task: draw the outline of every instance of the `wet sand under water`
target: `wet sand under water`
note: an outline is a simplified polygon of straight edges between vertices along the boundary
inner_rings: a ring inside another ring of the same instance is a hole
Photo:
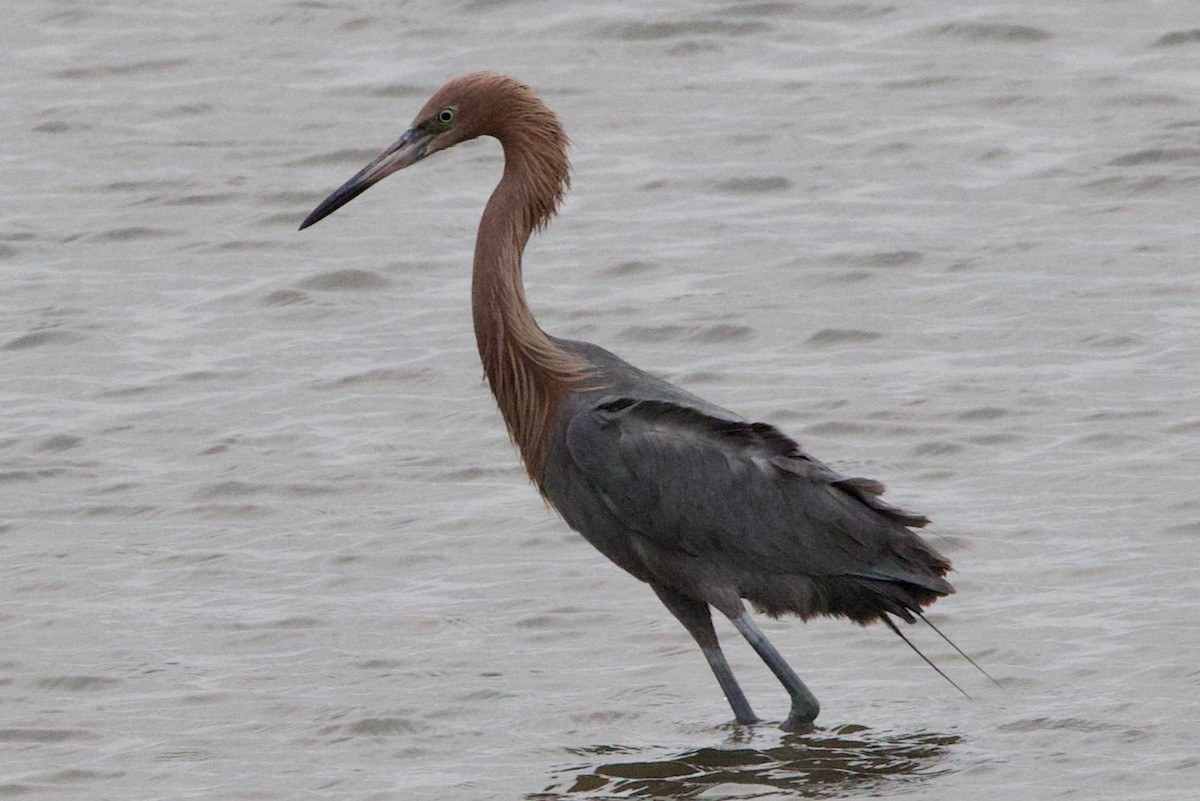
[[[36,0],[13,10],[2,34],[6,204],[0,212],[0,571],[0,798],[483,799],[882,797],[1155,799],[1192,797],[1200,772],[1200,564],[1197,216],[1200,194],[1200,38],[1191,4],[957,3],[796,2],[555,5],[535,2],[230,4],[208,9]],[[955,562],[958,593],[933,607],[931,618],[1005,685],[993,688],[922,627],[910,635],[974,697],[967,702],[886,631],[833,622],[763,621],[764,628],[823,703],[820,729],[798,736],[779,732],[787,697],[729,625],[718,622],[733,667],[765,724],[737,728],[697,648],[647,589],[609,565],[547,510],[525,480],[480,375],[467,302],[475,223],[501,167],[495,142],[472,143],[391,179],[311,231],[294,231],[311,207],[399,134],[430,92],[454,75],[481,67],[509,72],[538,87],[573,135],[574,194],[527,256],[528,297],[549,332],[594,341],[727,407],[780,426],[842,472],[885,480],[892,501],[932,517],[931,540]]]

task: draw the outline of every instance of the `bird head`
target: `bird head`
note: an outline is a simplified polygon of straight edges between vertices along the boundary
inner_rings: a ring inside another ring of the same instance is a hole
[[[491,73],[474,73],[453,79],[432,96],[400,138],[318,205],[299,226],[302,231],[335,211],[384,178],[437,152],[485,134],[497,135],[498,116],[495,112],[497,101],[506,94],[526,93],[533,98],[532,90],[509,77]]]

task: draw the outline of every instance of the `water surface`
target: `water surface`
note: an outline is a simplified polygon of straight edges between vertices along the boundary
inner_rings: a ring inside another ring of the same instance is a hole
[[[0,795],[35,798],[486,799],[878,797],[1158,799],[1191,797],[1200,774],[1200,611],[1197,371],[1200,343],[1197,211],[1200,206],[1200,41],[1192,4],[769,2],[551,4],[547,2],[164,4],[31,0],[6,15],[3,75],[0,350]],[[887,481],[893,501],[930,515],[932,541],[955,561],[958,594],[936,605],[931,617],[1003,682],[995,689],[923,629],[912,636],[974,696],[967,702],[886,632],[833,621],[763,623],[824,704],[818,731],[790,737],[775,729],[787,699],[757,658],[721,625],[733,667],[766,724],[737,728],[695,645],[646,589],[608,564],[548,511],[526,483],[480,375],[470,327],[468,272],[476,221],[501,165],[495,142],[472,143],[391,179],[309,232],[294,231],[311,207],[401,132],[427,95],[451,76],[479,67],[510,72],[539,88],[573,135],[574,191],[557,223],[528,250],[527,294],[548,331],[595,341],[721,404],[783,427],[840,470]]]

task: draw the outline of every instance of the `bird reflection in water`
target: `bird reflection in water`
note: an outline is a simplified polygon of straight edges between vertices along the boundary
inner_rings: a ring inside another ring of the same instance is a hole
[[[919,782],[950,771],[946,761],[950,747],[962,741],[958,735],[927,732],[903,733],[878,733],[864,727],[850,725],[786,735],[763,748],[748,744],[754,735],[731,738],[725,747],[707,747],[649,757],[644,750],[605,745],[576,752],[592,760],[592,764],[564,769],[544,791],[525,795],[525,801],[557,801],[561,799],[637,798],[689,799],[698,797],[746,799],[776,797],[785,792],[789,797],[822,798],[843,796],[849,793],[871,793]]]

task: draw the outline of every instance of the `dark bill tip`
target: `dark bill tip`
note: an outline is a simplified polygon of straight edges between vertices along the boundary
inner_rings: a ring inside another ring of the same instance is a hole
[[[364,180],[361,173],[348,181],[332,193],[315,208],[302,222],[298,230],[303,230],[329,215],[358,196],[375,183],[375,180]]]
[[[411,165],[425,156],[429,137],[409,129],[397,142],[387,149],[319,204],[301,223],[298,230],[303,230],[321,220],[352,200],[391,173]]]

